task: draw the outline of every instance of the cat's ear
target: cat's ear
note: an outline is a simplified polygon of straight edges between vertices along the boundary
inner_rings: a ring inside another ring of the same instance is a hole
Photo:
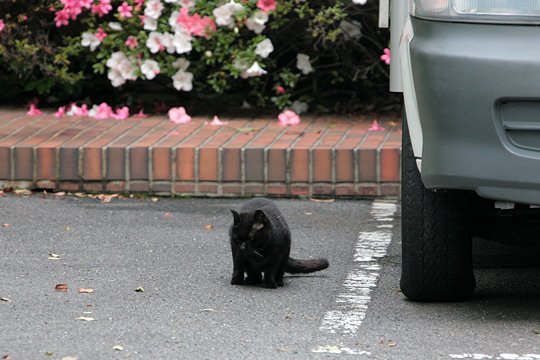
[[[230,210],[233,216],[234,222],[234,227],[237,227],[240,223],[240,216],[238,212],[232,209]]]
[[[257,225],[259,226],[259,229],[263,227],[266,222],[266,217],[265,213],[261,210],[256,210],[253,217],[253,222],[254,226]]]

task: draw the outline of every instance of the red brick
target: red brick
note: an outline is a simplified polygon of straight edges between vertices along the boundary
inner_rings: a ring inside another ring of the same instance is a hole
[[[36,182],[36,187],[39,189],[53,190],[56,189],[56,182],[48,180],[40,180]]]
[[[115,193],[124,192],[126,189],[126,182],[124,181],[110,181],[106,183],[106,191],[109,192]]]
[[[309,163],[309,149],[293,149],[290,153],[290,161],[291,165],[290,172],[291,182],[309,182],[310,178]]]
[[[245,181],[264,181],[264,148],[244,148],[244,153]]]
[[[276,182],[278,181],[287,182],[287,156],[286,149],[278,149],[272,148],[267,150],[268,168],[268,181]]]
[[[74,192],[78,192],[80,189],[82,184],[83,183],[61,181],[63,182],[59,182],[58,189],[64,191]]]
[[[290,188],[290,194],[296,196],[310,196],[310,186],[307,184],[291,184],[289,188]]]
[[[307,182],[311,181],[311,169],[310,162],[313,164],[310,151],[324,135],[328,127],[328,122],[320,120],[318,120],[312,123],[307,130],[303,134],[292,146],[290,150],[290,177],[292,182]]]
[[[172,183],[170,182],[159,182],[155,183],[152,183],[151,186],[151,190],[156,193],[163,194],[171,194],[172,192]]]
[[[345,149],[337,148],[335,154],[335,160],[336,182],[354,182],[355,178],[355,168],[354,153],[352,149]]]
[[[148,168],[149,164],[148,147],[132,147],[129,149],[130,169],[130,174],[129,178],[132,180],[149,180],[149,170]]]
[[[360,196],[365,196],[374,197],[378,195],[378,189],[376,184],[359,184],[361,185],[357,185],[357,194]]]
[[[399,149],[382,149],[380,152],[380,182],[395,182],[400,180],[400,166],[401,158]]]
[[[288,189],[286,185],[284,184],[268,184],[266,187],[266,194],[271,195],[278,195],[283,196],[288,194]]]
[[[263,184],[245,184],[244,187],[244,194],[247,195],[264,195],[265,193],[265,185]]]
[[[222,166],[222,173],[223,181],[240,181],[242,176],[241,169],[241,149],[237,148],[226,148],[221,150]]]
[[[195,181],[195,167],[194,169],[195,161],[195,149],[187,147],[180,147],[176,149],[176,180],[188,180]]]
[[[355,184],[351,183],[349,184],[337,184],[335,187],[335,192],[336,196],[353,196],[357,195]]]
[[[216,195],[218,194],[218,187],[217,183],[199,183],[198,186],[198,192],[199,194]]]
[[[218,148],[211,148],[203,147],[199,149],[198,167],[199,173],[199,181],[217,181],[219,176],[218,171]]]
[[[316,184],[312,185],[312,194],[315,195],[322,195],[333,196],[334,194],[334,190],[332,185],[328,184]]]
[[[312,150],[313,177],[313,182],[331,182],[333,179],[333,168],[332,149],[323,149],[317,148]]]
[[[102,166],[102,147],[85,147],[83,151],[83,159],[84,157],[83,166],[83,171],[82,176],[84,180],[88,181],[95,180],[99,180],[103,179]]]
[[[172,164],[171,159],[172,153],[170,148],[166,147],[154,147],[152,150],[152,175],[153,180],[171,180],[172,170],[171,168]]]
[[[103,188],[103,184],[100,182],[86,182],[83,184],[83,188],[85,192],[92,193],[102,193],[104,189]]]
[[[54,148],[50,147],[38,147],[36,153],[37,151],[37,170],[36,179],[48,179],[53,180],[57,178],[56,169],[56,152]]]
[[[173,193],[180,194],[194,194],[196,191],[196,186],[194,182],[189,182],[191,183],[173,183]]]
[[[33,158],[33,151],[32,147],[15,147],[14,152],[14,180],[33,180],[33,167],[34,163]]]
[[[129,184],[129,191],[132,192],[148,192],[150,188],[149,182],[147,181],[130,181]]]
[[[223,184],[221,185],[222,193],[223,195],[236,196],[242,196],[243,194],[243,187],[241,184],[235,183],[229,183],[227,184]]]
[[[380,195],[383,196],[387,196],[396,197],[400,195],[400,184],[385,183],[380,185]]]
[[[359,182],[373,182],[377,181],[377,149],[362,149],[357,152],[358,166],[359,171],[358,178]]]

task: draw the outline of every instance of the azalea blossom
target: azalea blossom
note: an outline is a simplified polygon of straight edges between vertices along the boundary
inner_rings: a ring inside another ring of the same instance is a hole
[[[112,10],[112,6],[110,4],[110,0],[99,0],[99,3],[97,4],[92,5],[91,12],[98,15],[100,17],[102,17],[107,14]]]
[[[243,6],[233,1],[229,2],[216,8],[212,12],[215,17],[217,26],[226,26],[232,28],[234,25],[235,20],[234,15],[243,10]]]
[[[88,116],[89,111],[86,104],[84,104],[80,107],[79,108],[76,104],[72,104],[68,111],[67,110],[66,115],[73,116]]]
[[[267,22],[269,18],[267,13],[262,11],[256,11],[251,17],[246,20],[246,26],[249,30],[253,31],[257,34],[259,34],[265,29],[265,25]]]
[[[125,45],[129,47],[130,49],[134,49],[134,48],[138,47],[138,38],[134,36],[129,36],[125,43]]]
[[[143,109],[141,109],[137,114],[133,115],[133,117],[138,118],[147,118],[148,116],[148,115],[144,113]]]
[[[367,2],[367,0],[352,0],[352,1],[354,4],[365,5]]]
[[[111,30],[117,31],[121,31],[122,29],[122,25],[118,22],[109,22],[108,25]]]
[[[276,92],[279,94],[285,94],[286,92],[285,88],[283,86],[277,85],[276,88]]]
[[[278,115],[278,118],[279,124],[284,126],[291,125],[296,125],[300,123],[300,117],[294,111],[290,110],[286,110],[284,111]]]
[[[31,105],[30,103],[30,108],[28,112],[26,114],[30,116],[38,116],[42,114],[42,111],[38,109],[36,105],[32,103]]]
[[[250,77],[254,77],[261,76],[267,73],[259,64],[258,62],[254,62],[250,67],[241,73],[241,77],[245,79]]]
[[[61,118],[65,116],[67,114],[65,113],[66,107],[64,106],[58,108],[57,112],[55,112],[54,116],[57,118]]]
[[[58,27],[65,26],[69,24],[69,15],[67,11],[62,10],[56,12],[54,22],[55,20],[55,26]]]
[[[4,30],[5,26],[5,24],[3,19],[0,19],[0,33]]]
[[[154,19],[159,19],[164,8],[164,7],[160,0],[150,0],[146,1],[146,7],[145,5],[144,15]]]
[[[129,18],[133,16],[132,12],[133,8],[133,7],[128,4],[128,3],[124,1],[118,8],[118,12],[121,18]]]
[[[166,40],[165,36],[161,33],[157,32],[151,32],[148,37],[147,42],[146,40],[146,45],[150,50],[151,53],[155,53],[166,50]]]
[[[96,38],[101,42],[105,39],[104,38],[108,36],[108,35],[101,27],[99,28],[98,28],[95,34]]]
[[[84,32],[82,35],[81,45],[86,47],[90,47],[90,49],[92,52],[100,45],[101,41],[95,34],[87,32]]]
[[[119,108],[113,113],[111,110],[110,117],[112,117],[113,119],[122,120],[123,120],[129,117],[129,108],[126,106]]]
[[[389,48],[386,48],[382,51],[384,52],[383,55],[380,56],[380,59],[388,65],[390,64],[391,60],[391,52]]]
[[[270,39],[266,39],[257,44],[255,51],[255,54],[261,57],[262,58],[266,58],[268,57],[270,53],[274,51],[274,48],[272,43]]]
[[[143,75],[149,80],[155,79],[153,78],[160,73],[160,69],[159,65],[156,61],[148,59],[142,63],[142,64],[140,68]]]
[[[216,23],[212,19],[207,16],[201,16],[198,14],[189,15],[189,10],[185,6],[179,10],[172,13],[169,19],[169,24],[175,31],[179,31],[179,27],[186,31],[190,34],[195,36],[208,37],[210,33],[216,31]]]
[[[107,60],[106,64],[110,69],[108,73],[108,77],[114,87],[122,86],[127,80],[134,80],[137,78],[136,73],[136,69],[131,59],[127,57],[124,53],[120,52],[116,52],[112,54],[111,58]]]
[[[310,61],[310,57],[308,55],[302,54],[297,54],[297,60],[296,67],[300,70],[301,70],[304,75],[306,75],[314,71]]]
[[[371,132],[376,131],[383,131],[386,129],[383,127],[381,127],[376,119],[375,118],[372,122],[371,127],[367,130]]]
[[[214,116],[212,122],[205,122],[205,124],[213,126],[223,126],[228,124],[228,121],[222,121],[217,117],[219,116]]]
[[[91,110],[90,108],[89,114],[89,118],[90,117],[97,119],[108,119],[112,117],[113,111],[111,107],[106,103],[104,102],[99,105],[94,105]]]
[[[193,74],[184,70],[180,69],[172,76],[173,84],[173,86],[176,90],[191,91],[193,87],[192,81],[193,79]]]
[[[267,12],[276,10],[275,9],[277,4],[276,0],[258,0],[257,3],[257,7],[263,11]]]
[[[192,42],[191,44],[192,39],[191,35],[186,31],[181,29],[176,31],[172,39],[171,44],[174,53],[175,50],[177,54],[189,53],[192,49]]]
[[[178,69],[185,71],[187,70],[190,65],[190,61],[185,58],[181,57],[183,58],[178,58],[177,60],[172,63],[172,67]]]
[[[188,115],[184,107],[180,107],[174,108],[173,106],[168,112],[169,119],[173,122],[177,124],[181,124],[190,122],[192,117]]]
[[[357,23],[351,22],[346,20],[342,20],[340,23],[339,27],[345,35],[347,37],[354,39],[358,39],[360,38],[362,34],[360,28],[361,25]]]
[[[143,16],[142,19],[143,23],[143,27],[144,29],[149,31],[153,31],[157,30],[157,19],[146,16]]]

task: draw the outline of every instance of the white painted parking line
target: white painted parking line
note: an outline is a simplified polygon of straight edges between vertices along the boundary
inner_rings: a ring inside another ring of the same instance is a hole
[[[388,247],[392,239],[393,216],[397,210],[396,202],[380,201],[373,201],[370,213],[376,221],[376,231],[364,231],[359,234],[354,256],[354,268],[347,276],[343,284],[343,292],[337,296],[335,309],[328,311],[323,318],[320,330],[331,333],[354,334],[361,325],[365,317],[371,297],[371,290],[377,286],[381,268],[378,260],[385,256]]]
[[[522,354],[524,355],[509,353],[504,353],[496,355],[491,355],[475,353],[474,354],[468,353],[464,353],[462,354],[451,354],[448,356],[452,359],[470,359],[487,360],[491,359],[496,360],[533,360],[540,359],[540,355],[536,354]]]

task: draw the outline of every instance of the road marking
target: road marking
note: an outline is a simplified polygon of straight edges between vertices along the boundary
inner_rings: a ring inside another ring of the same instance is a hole
[[[347,276],[343,283],[343,292],[337,296],[335,309],[328,311],[323,318],[320,330],[331,333],[354,334],[361,325],[365,317],[368,305],[371,300],[370,292],[377,286],[381,267],[378,260],[386,255],[387,249],[392,239],[393,216],[397,209],[396,202],[380,201],[373,201],[370,213],[377,223],[375,231],[366,231],[359,234],[353,259],[355,264],[354,268]]]
[[[367,351],[363,351],[349,348],[347,347],[343,347],[332,345],[327,345],[325,346],[320,346],[312,350],[313,353],[322,353],[337,354],[358,355],[371,355],[371,353]]]

